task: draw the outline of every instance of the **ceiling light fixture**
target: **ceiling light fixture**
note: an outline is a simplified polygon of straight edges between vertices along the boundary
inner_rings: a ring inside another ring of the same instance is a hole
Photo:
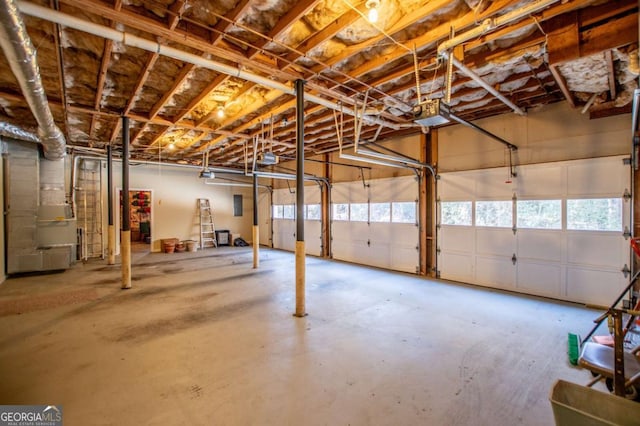
[[[216,114],[219,119],[223,119],[225,117],[225,113],[224,106],[220,105],[221,106],[218,106]]]
[[[380,0],[368,0],[366,4],[366,8],[368,9],[368,19],[371,23],[375,23],[378,21],[379,15],[378,9],[380,5]]]
[[[170,143],[169,145],[168,143],[168,148],[169,150],[173,150],[175,149],[175,145],[174,143]]]

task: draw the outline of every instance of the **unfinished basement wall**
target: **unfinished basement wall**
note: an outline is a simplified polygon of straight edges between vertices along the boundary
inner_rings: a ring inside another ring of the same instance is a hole
[[[473,122],[477,125],[518,146],[518,151],[514,153],[513,160],[515,165],[531,164],[630,154],[630,115],[626,114],[612,117],[590,120],[588,114],[581,114],[579,109],[571,109],[566,102],[547,106],[539,111],[531,111],[524,117],[512,113]],[[438,172],[444,172],[490,168],[508,166],[509,162],[508,150],[500,143],[483,135],[477,131],[461,125],[455,125],[438,129]]]
[[[252,188],[207,185],[198,176],[199,171],[195,169],[153,165],[138,165],[130,167],[130,190],[150,190],[152,199],[151,220],[152,251],[161,251],[161,239],[172,238],[199,240],[199,214],[196,207],[197,198],[208,198],[211,203],[216,230],[228,230],[233,233],[238,233],[247,241],[251,240],[252,214],[253,209]],[[115,208],[114,206],[115,225],[119,230],[119,217],[118,198],[119,190],[122,186],[122,168],[120,162],[114,162],[114,174],[113,179]],[[233,194],[242,194],[243,204],[242,216],[234,216]],[[107,229],[107,197],[105,184],[103,196],[105,210],[104,229]],[[103,182],[107,183],[106,162],[103,162]],[[232,177],[237,180],[242,177]]]

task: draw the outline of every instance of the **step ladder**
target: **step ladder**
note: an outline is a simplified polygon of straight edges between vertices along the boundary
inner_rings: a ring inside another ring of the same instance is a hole
[[[200,249],[211,247],[217,247],[217,243],[215,233],[215,229],[213,220],[213,216],[209,200],[210,199],[200,198],[197,201],[200,219]]]

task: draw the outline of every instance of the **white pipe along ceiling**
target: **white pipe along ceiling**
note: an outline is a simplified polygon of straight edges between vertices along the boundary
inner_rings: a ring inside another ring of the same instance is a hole
[[[215,71],[226,75],[236,77],[248,81],[295,96],[295,89],[285,84],[218,62],[152,41],[121,31],[87,21],[25,1],[17,2],[20,11],[25,14],[81,31],[130,46],[145,50]],[[358,112],[341,104],[326,99],[313,94],[305,93],[305,100],[321,105],[334,110],[341,111],[349,115],[356,116]],[[396,130],[407,127],[415,127],[415,124],[403,124],[393,123],[368,115],[361,117],[369,122],[385,126]]]

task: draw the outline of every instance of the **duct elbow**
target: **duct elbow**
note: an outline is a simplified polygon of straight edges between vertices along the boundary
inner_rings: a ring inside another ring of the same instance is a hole
[[[54,161],[64,158],[66,151],[66,144],[64,135],[58,127],[54,125],[54,128],[48,131],[39,128],[38,133],[43,149],[45,159]]]

